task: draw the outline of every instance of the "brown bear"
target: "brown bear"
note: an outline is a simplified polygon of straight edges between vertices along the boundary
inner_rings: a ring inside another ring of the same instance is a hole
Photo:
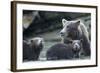
[[[91,51],[90,46],[89,36],[86,26],[79,20],[67,21],[66,19],[62,19],[63,28],[60,32],[61,36],[63,39],[63,43],[67,43],[65,44],[70,43],[69,41],[71,40],[69,39],[74,40],[78,40],[82,39],[83,41],[82,42],[84,54],[86,56],[90,56],[91,55]]]
[[[74,40],[69,42],[73,42],[69,44],[59,43],[58,43],[54,45],[49,48],[46,54],[47,60],[65,60],[66,58],[66,60],[70,59],[79,58],[81,54],[83,49],[81,40]]]
[[[31,42],[28,42],[24,40],[23,43],[23,61],[33,61],[38,60],[40,53],[43,48],[43,38],[37,37],[34,38],[29,41]]]

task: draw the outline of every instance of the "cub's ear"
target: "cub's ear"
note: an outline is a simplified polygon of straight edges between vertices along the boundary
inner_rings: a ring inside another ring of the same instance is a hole
[[[79,26],[80,24],[80,20],[79,20],[75,22],[76,26]]]
[[[68,21],[66,19],[62,19],[62,23],[64,27],[65,25]]]

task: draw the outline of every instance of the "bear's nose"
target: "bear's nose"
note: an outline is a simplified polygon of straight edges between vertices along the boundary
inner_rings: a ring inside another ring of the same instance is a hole
[[[64,36],[64,33],[62,32],[59,33],[61,34],[59,35]]]

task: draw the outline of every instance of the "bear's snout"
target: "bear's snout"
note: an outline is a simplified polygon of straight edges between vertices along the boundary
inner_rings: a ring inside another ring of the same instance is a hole
[[[64,37],[66,32],[63,28],[60,32],[60,34],[63,38]],[[66,35],[67,35],[67,34],[66,33]]]
[[[59,33],[61,34],[59,35],[64,36],[64,33],[62,32]]]

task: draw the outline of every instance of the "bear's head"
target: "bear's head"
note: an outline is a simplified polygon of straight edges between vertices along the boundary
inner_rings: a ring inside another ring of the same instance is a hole
[[[79,38],[80,30],[79,31],[80,21],[79,20],[71,21],[67,21],[66,19],[62,19],[63,29],[60,31],[61,37],[65,38],[69,38],[68,37],[75,40],[75,39]]]

